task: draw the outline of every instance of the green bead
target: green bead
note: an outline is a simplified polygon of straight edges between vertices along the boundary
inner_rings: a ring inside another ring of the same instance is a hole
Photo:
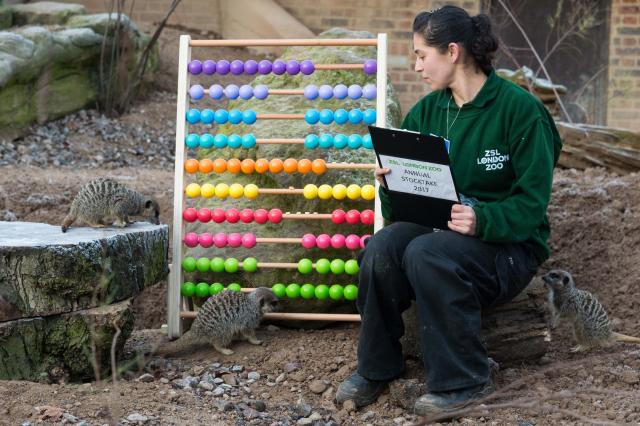
[[[209,290],[209,285],[210,284],[203,282],[197,284],[195,290],[195,294],[197,297],[204,298],[209,296],[210,295]]]
[[[341,285],[335,284],[330,287],[329,291],[329,295],[331,299],[335,300],[339,300],[343,298],[343,288]]]
[[[315,289],[314,285],[310,284],[304,284],[300,289],[300,294],[302,298],[306,299],[310,299],[314,297],[315,293]]]
[[[308,274],[312,272],[313,268],[313,264],[311,260],[304,258],[306,259],[301,259],[298,263],[298,271],[302,274]]]
[[[256,258],[250,257],[243,260],[243,270],[247,272],[254,272],[258,269],[257,264],[258,262]]]
[[[181,286],[181,295],[185,297],[191,297],[195,294],[196,286],[193,282],[184,282]]]
[[[228,273],[235,273],[238,271],[239,267],[239,263],[237,259],[233,258],[229,258],[224,261],[224,270]]]
[[[216,272],[223,272],[224,270],[224,259],[220,257],[215,257],[211,259],[210,263],[210,267],[211,271]]]
[[[345,263],[343,260],[339,259],[335,259],[331,261],[330,266],[331,272],[334,274],[343,274],[345,270]]]
[[[198,258],[196,262],[196,266],[197,270],[201,272],[205,272],[209,271],[210,267],[210,260],[207,258]]]
[[[209,290],[210,295],[212,296],[221,292],[224,288],[224,286],[220,283],[214,283],[210,285]]]
[[[321,284],[315,287],[315,297],[320,300],[327,299],[329,296],[329,288],[326,284]]]
[[[240,292],[241,290],[241,285],[237,283],[230,283],[227,287],[228,290],[237,291],[235,292]]]
[[[286,288],[286,293],[287,297],[294,299],[299,297],[300,295],[300,285],[295,283],[290,283]]]
[[[185,272],[192,272],[196,270],[196,259],[192,257],[187,257],[183,259],[182,263],[182,267]]]
[[[350,275],[357,275],[359,271],[359,266],[356,259],[352,259],[345,261],[345,266],[344,268],[346,273]]]
[[[330,266],[331,262],[327,259],[322,258],[324,259],[319,259],[316,263],[316,271],[320,274],[325,274],[329,273],[331,269]]]
[[[286,286],[281,283],[277,283],[272,286],[272,290],[276,297],[281,298],[285,296],[286,294]]]
[[[343,294],[345,299],[352,301],[357,299],[358,293],[358,287],[352,284],[347,284],[344,288]]]

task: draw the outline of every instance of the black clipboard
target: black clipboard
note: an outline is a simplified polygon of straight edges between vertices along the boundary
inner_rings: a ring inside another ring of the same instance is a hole
[[[450,164],[447,149],[448,141],[441,137],[397,129],[382,128],[374,126],[368,126],[377,160],[379,165],[381,164],[380,155],[396,157],[439,164],[447,167],[450,174]],[[456,193],[457,201],[396,191],[387,189],[395,221],[405,221],[439,229],[448,229],[447,223],[451,216],[451,208],[453,204],[460,203],[457,188]],[[386,180],[383,175],[384,183],[388,187]],[[455,186],[452,174],[451,179]]]

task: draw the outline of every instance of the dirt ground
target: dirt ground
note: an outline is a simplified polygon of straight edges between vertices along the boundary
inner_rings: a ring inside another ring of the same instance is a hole
[[[396,425],[411,424],[420,420],[400,405],[405,391],[397,387],[381,396],[373,405],[353,412],[333,404],[336,386],[353,370],[356,360],[358,325],[345,324],[321,330],[302,330],[263,326],[257,333],[265,342],[261,347],[242,342],[234,343],[235,354],[226,357],[203,347],[172,355],[150,355],[130,367],[117,383],[48,384],[0,380],[0,424],[122,424],[181,425],[186,424],[251,425]],[[163,35],[163,71],[158,78],[159,87],[136,105],[131,113],[119,119],[107,119],[91,112],[45,126],[35,126],[19,140],[0,142],[4,158],[12,158],[0,167],[0,218],[60,224],[76,191],[86,180],[98,176],[111,176],[144,193],[153,194],[161,204],[161,221],[171,223],[173,186],[173,129],[176,112],[171,70],[175,36],[181,31],[170,29]],[[579,287],[595,293],[608,311],[617,332],[640,336],[640,173],[618,176],[601,169],[556,171],[549,215],[552,227],[551,243],[552,257],[540,268],[540,275],[553,267],[571,270]],[[565,325],[552,332],[551,350],[538,364],[520,365],[500,369],[494,376],[499,390],[485,405],[483,413],[467,413],[451,424],[532,425],[640,424],[640,346],[620,344],[585,354],[571,354],[572,336]],[[136,331],[129,341],[125,358],[164,339],[157,329],[165,322],[166,281],[144,291],[135,301]],[[409,359],[403,386],[423,379],[423,371],[416,361]],[[38,145],[49,139],[47,155],[37,155]],[[248,58],[248,52],[238,51],[233,55]],[[56,164],[61,151],[70,153]]]

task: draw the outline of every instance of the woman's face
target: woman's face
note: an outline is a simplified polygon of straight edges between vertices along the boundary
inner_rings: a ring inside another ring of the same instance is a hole
[[[413,45],[416,56],[415,71],[420,73],[423,80],[430,85],[432,90],[441,90],[447,88],[453,79],[454,65],[455,57],[457,56],[456,52],[452,55],[450,51],[441,54],[436,48],[426,45],[423,36],[418,33],[414,33],[413,40]]]

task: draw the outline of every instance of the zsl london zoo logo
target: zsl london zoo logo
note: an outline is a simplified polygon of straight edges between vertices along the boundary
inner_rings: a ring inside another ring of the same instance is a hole
[[[477,165],[484,165],[486,171],[497,170],[503,169],[505,163],[509,161],[509,154],[502,154],[496,149],[492,149],[490,150],[484,150],[485,154],[482,158],[477,158]]]

